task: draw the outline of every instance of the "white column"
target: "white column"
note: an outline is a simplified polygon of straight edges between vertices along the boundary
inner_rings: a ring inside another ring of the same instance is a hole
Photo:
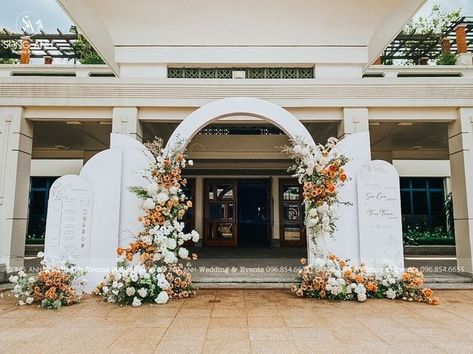
[[[338,138],[342,139],[346,136],[360,132],[369,131],[368,108],[343,108],[343,116],[338,128]]]
[[[473,248],[473,130],[472,126],[473,118],[473,108],[460,108],[457,120],[449,125],[449,149],[451,172],[451,178],[454,209],[454,219],[457,260],[460,271],[472,274],[473,270],[472,252]]]
[[[142,142],[143,138],[143,134],[141,124],[138,118],[138,107],[113,107],[112,124],[112,132],[120,134],[128,135],[141,142]]]
[[[280,244],[280,216],[279,193],[279,177],[274,175],[271,179],[272,184],[271,189],[272,193],[271,197],[272,203],[272,219],[273,223],[272,226],[273,230],[272,235],[271,245],[275,245],[276,243]]]
[[[0,112],[0,263],[10,267],[19,267],[23,266],[28,215],[28,206],[33,132],[31,123],[24,118],[22,107],[1,107]]]

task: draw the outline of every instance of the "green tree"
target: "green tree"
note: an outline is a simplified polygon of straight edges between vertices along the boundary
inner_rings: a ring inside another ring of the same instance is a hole
[[[78,33],[76,27],[72,26],[70,31],[78,34],[78,39],[73,43],[72,48],[75,54],[75,57],[79,60],[81,64],[104,64],[104,61],[92,46],[82,34]]]

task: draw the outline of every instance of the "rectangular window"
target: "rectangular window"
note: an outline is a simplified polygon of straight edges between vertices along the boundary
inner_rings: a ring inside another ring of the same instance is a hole
[[[446,219],[444,209],[445,195],[443,178],[400,177],[401,195],[401,202],[403,225],[403,229],[418,227],[422,229],[429,230],[439,227],[446,227]]]
[[[30,244],[40,244],[44,243],[44,239],[46,226],[46,219],[49,195],[51,186],[58,177],[31,177],[30,182],[29,205],[28,227],[26,239],[26,242]]]

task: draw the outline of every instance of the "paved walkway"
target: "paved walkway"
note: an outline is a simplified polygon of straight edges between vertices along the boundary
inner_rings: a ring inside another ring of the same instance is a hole
[[[16,307],[12,297],[0,298],[0,353],[80,353],[84,352],[165,353],[384,353],[467,353],[473,351],[473,291],[437,291],[443,302],[440,306],[384,300],[370,300],[365,303],[347,302],[333,302],[296,298],[284,290],[201,290],[195,299],[177,300],[165,305],[148,305],[140,308],[120,307],[88,297],[80,304],[54,311],[44,310],[31,307]]]
[[[284,290],[202,290],[195,299],[173,301],[166,305],[148,305],[140,308],[120,307],[88,297],[80,304],[54,311],[44,310],[31,307],[16,307],[12,297],[0,298],[0,352],[11,353],[80,353],[84,352],[169,353],[344,353],[348,352],[363,353],[416,353],[473,352],[473,291],[437,291],[443,302],[440,306],[384,300],[370,300],[365,303],[347,302],[333,302],[296,298]]]

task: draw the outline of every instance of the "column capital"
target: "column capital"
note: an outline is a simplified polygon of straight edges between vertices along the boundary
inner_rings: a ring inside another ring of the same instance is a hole
[[[337,137],[341,139],[348,135],[366,131],[369,131],[369,115],[368,108],[357,108],[343,107],[343,113],[342,120],[339,125]]]
[[[138,117],[139,112],[138,107],[114,107],[112,113],[112,132],[120,134],[128,135],[139,141],[143,141],[143,134],[141,124]]]

